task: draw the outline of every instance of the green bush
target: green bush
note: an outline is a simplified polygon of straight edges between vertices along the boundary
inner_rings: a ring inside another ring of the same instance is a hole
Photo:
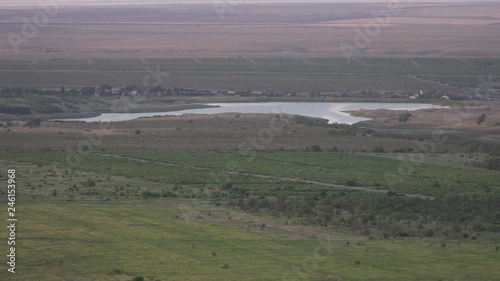
[[[480,125],[486,120],[486,116],[484,113],[482,114],[478,117],[476,121],[478,125]]]
[[[37,127],[41,126],[41,121],[42,123],[41,119],[33,119],[28,121],[22,126],[25,127]]]
[[[399,122],[402,123],[407,122],[410,118],[411,116],[412,118],[412,114],[408,112],[401,114],[398,119]]]

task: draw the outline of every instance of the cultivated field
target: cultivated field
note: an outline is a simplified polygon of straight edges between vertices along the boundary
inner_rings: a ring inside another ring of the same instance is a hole
[[[286,5],[274,4],[246,4],[220,7],[218,13],[213,4],[190,6],[176,4],[164,5],[89,7],[62,6],[60,13],[49,19],[48,25],[41,27],[36,36],[20,46],[18,54],[14,52],[7,37],[0,37],[0,55],[4,58],[29,59],[56,58],[103,58],[214,57],[275,57],[279,56],[308,57],[343,57],[344,53],[340,47],[341,43],[350,44],[360,56],[433,57],[499,57],[500,6],[494,1],[481,3],[447,3],[443,4],[423,3],[403,3],[391,7],[387,4],[299,3]],[[23,9],[2,9],[0,15],[3,23],[0,29],[1,34],[22,33],[22,17],[31,18],[36,11]],[[354,46],[358,24],[362,29],[367,25],[382,25],[380,32],[375,31],[366,45]]]
[[[7,169],[16,169],[16,275],[7,272],[7,239],[0,248],[0,280],[105,280],[128,281],[192,280],[417,281],[500,281],[500,109],[497,82],[500,78],[500,4],[494,2],[402,3],[400,9],[388,11],[387,3],[270,3],[238,2],[222,12],[206,1],[195,5],[121,1],[112,6],[101,1],[75,1],[64,5],[15,50],[8,38],[25,30],[23,18],[31,19],[40,10],[23,1],[0,3],[0,35],[0,61],[0,202],[6,219],[9,196]],[[423,92],[423,97],[412,102],[441,104],[446,107],[415,111],[359,110],[351,114],[372,119],[352,125],[328,124],[327,120],[280,114],[253,114],[187,115],[143,118],[124,122],[94,123],[48,121],[66,117],[89,117],[105,112],[161,112],[203,107],[205,103],[292,101],[311,102],[410,102],[409,95]],[[165,88],[191,88],[220,91],[217,95],[196,96],[169,90],[154,91],[147,82],[157,82]],[[138,86],[125,89],[129,96],[113,93],[110,86]],[[262,95],[239,92],[230,96],[229,90],[266,92]],[[11,235],[6,227],[1,227],[0,238]]]
[[[467,139],[451,142],[433,140],[426,130],[412,127],[410,122],[399,135],[389,135],[356,127],[329,125],[307,119],[272,115],[227,114],[218,116],[186,116],[142,119],[133,121],[98,124],[43,122],[40,127],[22,127],[22,121],[9,122],[0,132],[0,165],[17,169],[19,228],[19,258],[17,278],[9,278],[3,269],[0,275],[7,280],[34,280],[42,275],[44,280],[92,279],[130,280],[142,276],[147,280],[292,280],[299,277],[303,280],[366,280],[370,278],[385,280],[436,279],[495,280],[497,274],[498,217],[499,173],[477,167],[498,152],[479,151],[470,143],[492,135],[496,127],[489,121],[468,134]],[[287,126],[268,141],[259,138],[259,134],[273,123],[286,122]],[[322,259],[315,261],[315,248],[322,245],[330,247],[320,251]],[[294,210],[278,209],[279,199]],[[252,148],[252,137],[261,145]],[[314,260],[314,271],[306,266]],[[414,121],[425,118],[415,114]],[[453,136],[451,129],[444,134]]]
[[[444,93],[460,91],[468,91],[473,94],[479,85],[495,87],[496,83],[500,78],[500,60],[480,58],[456,59],[441,59],[419,58],[410,59],[382,58],[362,58],[349,62],[341,58],[312,58],[308,59],[280,58],[256,58],[252,59],[224,58],[210,59],[203,58],[199,59],[118,59],[81,60],[61,59],[25,61],[0,60],[0,86],[9,87],[34,87],[57,88],[61,86],[70,87],[98,86],[102,84],[117,85],[143,85],[145,77],[154,71],[161,77],[161,85],[167,87],[193,88],[217,90],[225,90],[229,89],[292,92],[307,92],[378,91],[440,91]]]

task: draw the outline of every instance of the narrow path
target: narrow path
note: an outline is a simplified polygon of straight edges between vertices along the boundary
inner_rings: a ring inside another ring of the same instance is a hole
[[[469,61],[464,58],[455,58],[455,60],[459,61],[465,64],[469,67],[474,69],[474,70],[478,72],[478,74],[485,76],[488,76],[492,74],[487,71],[486,72],[483,68],[477,67],[479,66]]]
[[[97,73],[101,73],[103,74],[113,81],[114,81],[114,83],[118,85],[122,85],[122,82],[117,78],[106,72],[102,71],[103,72],[99,72]]]
[[[258,178],[263,179],[275,180],[307,184],[311,184],[319,186],[330,187],[340,189],[369,192],[376,193],[381,193],[386,194],[390,190],[375,190],[371,188],[367,187],[353,186],[349,186],[327,183],[311,180],[304,180],[287,177],[258,174],[253,173],[241,172],[227,171],[228,174],[235,175],[240,175]],[[192,166],[179,164],[169,163],[145,159],[122,156],[111,154],[99,153],[95,153],[95,155],[120,159],[124,159],[132,161],[144,163],[161,165],[171,167],[178,167],[195,170],[206,171],[210,171],[219,172],[220,170],[202,167]],[[417,194],[412,194],[402,193],[398,192],[398,194],[406,195],[406,197],[427,199],[433,199],[434,197],[425,195]]]
[[[313,63],[312,63],[308,60],[305,58],[300,58],[298,59],[308,65],[313,65]]]
[[[416,61],[412,59],[408,59],[408,60],[412,65],[416,66],[420,66],[420,64]]]
[[[249,78],[248,78],[245,80],[267,91],[271,90],[263,84],[257,82]]]
[[[266,72],[264,71],[256,66],[257,65],[251,64],[248,65],[250,66],[259,72],[264,73]]]
[[[442,86],[446,86],[457,90],[461,90],[458,87],[445,82],[446,83],[441,83],[437,81],[432,80],[423,78],[422,77],[418,77],[414,75],[405,75],[406,77],[423,82],[426,82],[436,84]]]
[[[250,58],[244,58],[252,64],[257,64],[257,63],[254,59]]]
[[[189,86],[187,87],[193,88],[197,88],[196,85],[193,84],[182,78],[178,76],[169,76],[176,79],[177,79],[181,81],[187,85]]]
[[[38,60],[36,60],[29,64],[30,69],[36,73],[37,75],[41,77],[52,85],[55,85],[54,81],[45,73],[43,71],[39,70],[36,69],[35,64],[39,63],[38,62]]]
[[[243,58],[251,63],[248,65],[250,66],[256,70],[260,72],[264,72],[264,71],[256,66],[257,62],[254,59],[250,58]]]
[[[35,70],[35,74],[36,73],[41,76],[46,80],[52,85],[56,85],[54,81],[45,73],[42,71]]]
[[[196,58],[192,57],[194,58],[190,58],[197,63],[202,64],[203,63],[200,59]]]

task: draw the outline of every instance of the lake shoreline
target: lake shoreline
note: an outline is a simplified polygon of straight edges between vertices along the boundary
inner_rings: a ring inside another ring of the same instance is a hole
[[[270,102],[266,103],[211,103],[199,104],[190,108],[171,108],[168,110],[141,112],[115,113],[104,113],[97,116],[72,119],[55,119],[51,121],[72,122],[115,122],[132,120],[146,117],[169,116],[177,116],[187,114],[193,114],[210,115],[226,113],[245,114],[245,113],[266,114],[279,114],[300,115],[308,117],[327,119],[330,124],[336,123],[351,124],[372,120],[368,118],[357,116],[353,113],[359,110],[407,110],[411,111],[423,109],[442,108],[442,106],[420,103],[332,103],[312,102],[308,103],[288,102]]]

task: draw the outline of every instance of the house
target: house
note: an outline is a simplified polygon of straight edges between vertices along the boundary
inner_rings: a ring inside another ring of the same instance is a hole
[[[113,95],[118,95],[120,93],[121,89],[121,87],[119,86],[114,86],[116,87],[112,87],[111,92]]]
[[[300,97],[304,97],[308,98],[311,97],[311,93],[307,92],[301,92],[303,93],[298,93],[297,96]]]
[[[192,88],[188,89],[179,89],[178,95],[193,96],[211,96],[215,95],[215,93],[211,91],[207,90],[199,90]]]

